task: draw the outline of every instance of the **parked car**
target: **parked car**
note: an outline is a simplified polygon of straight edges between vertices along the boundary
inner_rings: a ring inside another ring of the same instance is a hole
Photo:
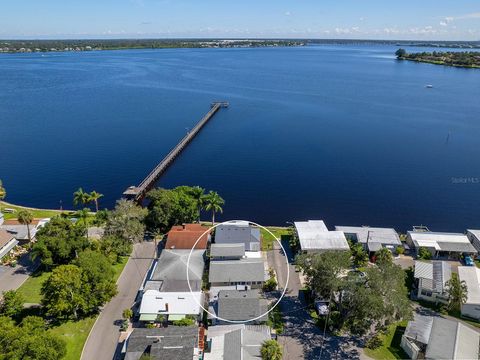
[[[320,316],[324,316],[328,315],[329,311],[328,302],[325,301],[321,299],[316,299],[314,305],[315,303],[315,309],[318,315]]]
[[[475,265],[473,259],[472,260],[471,256],[465,256],[464,259],[465,265],[468,266],[473,266]]]

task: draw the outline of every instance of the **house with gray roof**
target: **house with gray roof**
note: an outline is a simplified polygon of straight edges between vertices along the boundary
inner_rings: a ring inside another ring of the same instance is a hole
[[[260,297],[260,294],[258,290],[221,290],[218,295],[216,302],[213,307],[218,317],[225,320],[216,319],[215,324],[229,324],[229,322],[224,320],[235,321],[248,321],[252,324],[260,324],[265,322],[268,320],[268,316],[264,315],[268,310],[268,305],[266,300]]]
[[[392,228],[384,228],[364,226],[359,227],[349,226],[337,226],[334,228],[338,231],[342,231],[347,239],[362,245],[364,249],[370,253],[374,253],[382,248],[387,248],[393,253],[395,253],[397,247],[402,245],[398,233]]]
[[[459,258],[463,255],[476,255],[477,251],[465,234],[457,233],[434,232],[422,230],[421,231],[416,230],[412,231],[409,231],[407,237],[407,243],[409,246],[418,255],[419,248],[425,248],[431,253],[433,258],[440,258],[444,259],[455,258]]]
[[[223,243],[221,244],[211,244],[210,249],[210,257],[214,260],[233,260],[243,258],[245,255],[245,243]]]
[[[429,262],[423,261],[415,261],[415,267],[414,278],[416,279],[418,291],[417,296],[421,299],[434,302],[448,303],[448,296],[446,286],[446,284],[451,278],[452,271],[451,266],[447,261],[436,261]]]
[[[415,314],[414,319],[409,322],[403,335],[401,341],[401,348],[408,354],[411,359],[444,360],[452,360],[479,359],[480,333],[458,321],[448,319],[437,316],[428,316]]]
[[[269,327],[264,325],[258,325],[233,324],[229,325],[211,326],[208,331],[207,340],[207,346],[204,353],[204,360],[261,360],[260,350],[264,342],[271,339],[271,331]]]
[[[246,259],[210,261],[209,278],[210,286],[218,287],[222,286],[243,285],[251,286],[251,288],[261,288],[268,277],[265,270],[264,262],[262,258],[244,258]]]
[[[195,326],[168,326],[170,327],[146,329],[148,328],[135,328],[125,342],[122,352],[125,354],[125,360],[139,360],[143,354],[150,355],[149,359],[156,360],[200,360],[198,344],[199,328]]]
[[[9,253],[19,242],[19,241],[15,239],[14,235],[4,230],[0,229],[0,259],[1,259]]]
[[[261,236],[259,228],[253,226],[249,223],[245,221],[230,221],[230,222],[221,224],[215,228],[215,244],[235,244],[242,243],[245,247],[245,251],[260,251]]]
[[[190,250],[180,249],[164,249],[159,258],[153,265],[150,276],[147,281],[144,287],[157,290],[163,292],[180,292],[189,291],[186,272],[188,259],[190,254]],[[205,250],[193,250],[190,259],[188,268],[190,285],[192,291],[201,291],[202,279],[205,263]]]

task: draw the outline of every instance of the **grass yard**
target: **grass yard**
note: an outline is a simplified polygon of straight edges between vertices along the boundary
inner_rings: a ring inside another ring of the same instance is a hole
[[[11,204],[0,200],[0,209],[3,213],[6,220],[11,219],[16,219],[18,211],[23,209],[27,209],[33,213],[34,218],[49,218],[62,213],[67,213],[68,215],[72,211],[65,211],[45,209],[40,209],[25,207],[20,206]],[[2,211],[5,209],[5,208],[12,209],[16,210],[12,213]]]
[[[40,303],[42,297],[40,293],[42,284],[49,276],[51,272],[44,272],[40,273],[36,273],[29,277],[22,285],[17,291],[24,297],[26,303]]]
[[[84,344],[87,338],[89,333],[95,322],[96,316],[86,318],[79,321],[69,321],[58,326],[51,328],[49,331],[60,336],[66,343],[67,352],[65,357],[62,359],[69,360],[76,360],[80,359]]]
[[[127,262],[129,257],[128,256],[124,256],[120,259],[122,260],[118,263],[113,265],[114,273],[114,277],[115,281],[117,281],[123,270]]]
[[[386,334],[381,336],[383,342],[382,346],[374,350],[366,348],[364,350],[365,354],[370,357],[374,359],[382,360],[401,359],[407,359],[408,356],[403,350],[400,346],[401,339],[406,327],[407,323],[406,321],[395,324],[390,325]]]
[[[273,249],[273,243],[275,239],[272,235],[263,229],[261,227],[262,244],[261,242],[262,251],[267,251]],[[289,235],[290,233],[289,229],[284,227],[268,227],[268,231],[269,229],[277,238],[281,238],[282,235]]]

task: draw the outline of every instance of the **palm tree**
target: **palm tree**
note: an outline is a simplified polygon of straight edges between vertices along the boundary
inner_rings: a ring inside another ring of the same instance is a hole
[[[195,186],[190,189],[190,194],[197,204],[198,214],[198,221],[200,221],[200,211],[204,209],[205,203],[204,198],[205,200],[205,189],[202,188],[198,186]]]
[[[97,213],[99,210],[99,204],[98,200],[105,195],[99,193],[94,190],[89,195],[89,201],[93,201],[95,203],[96,211]]]
[[[452,277],[446,284],[446,288],[449,300],[448,306],[450,310],[454,310],[461,311],[461,306],[466,303],[468,295],[468,289],[465,281],[460,281],[459,277],[457,273],[452,273]]]
[[[261,356],[263,360],[282,360],[282,356],[283,356],[281,347],[280,346],[276,340],[267,340],[262,344],[261,351]]]
[[[84,223],[83,224],[85,228],[87,240],[88,238],[88,218],[90,213],[90,209],[86,208],[79,210],[75,213],[79,220],[78,221],[82,223]]]
[[[17,217],[19,222],[22,224],[27,226],[27,231],[29,242],[31,242],[30,224],[32,223],[33,219],[33,214],[29,211],[25,209],[23,209],[19,211]]]
[[[82,188],[79,188],[73,195],[73,201],[74,205],[82,204],[85,205],[91,201],[90,198],[90,194],[84,192]]]
[[[6,196],[6,190],[3,186],[2,180],[0,178],[0,200],[3,200]]]
[[[204,196],[204,198],[205,210],[210,211],[212,211],[212,226],[214,225],[215,221],[215,213],[218,212],[223,213],[223,209],[222,207],[225,203],[224,199],[220,197],[218,193],[213,191],[209,191],[209,193]]]

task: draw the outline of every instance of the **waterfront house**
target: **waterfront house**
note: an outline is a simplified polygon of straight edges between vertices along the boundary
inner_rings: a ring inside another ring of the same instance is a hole
[[[186,249],[191,250],[195,244],[195,249],[201,249],[205,250],[207,248],[207,244],[210,240],[210,236],[209,232],[205,233],[208,229],[208,227],[203,226],[200,224],[183,224],[185,225],[173,226],[167,235],[167,239],[165,249]]]
[[[446,289],[446,284],[451,278],[451,272],[452,274],[451,266],[448,262],[442,261],[424,262],[426,261],[415,261],[415,268],[414,277],[418,288],[417,297],[424,300],[434,302],[448,303],[448,295]]]
[[[29,241],[27,226],[20,223],[18,220],[10,219],[4,221],[2,225],[0,225],[0,230],[3,230],[14,236],[16,240],[17,240],[21,243],[25,243]],[[36,234],[44,225],[50,221],[49,217],[42,219],[34,219],[29,226],[30,230],[30,235],[32,240],[34,242]]]
[[[307,220],[309,221],[295,222],[294,224],[299,241],[301,250],[305,252],[319,252],[339,250],[349,250],[349,245],[343,232],[341,231],[329,231],[323,220]]]
[[[0,259],[1,259],[9,253],[19,242],[19,241],[15,239],[14,235],[4,230],[0,229]]]
[[[194,326],[170,326],[163,328],[135,328],[125,342],[122,351],[125,360],[137,360],[141,359],[143,355],[148,356],[148,359],[155,360],[200,360],[202,348],[198,344],[203,343],[203,339],[198,339],[202,333],[201,328]]]
[[[232,221],[227,223],[221,224],[215,228],[215,244],[235,244],[242,243],[245,247],[245,251],[252,251],[256,252],[260,251],[261,236],[260,231],[257,227],[254,227],[246,221]]]
[[[467,300],[465,304],[462,304],[461,311],[462,315],[479,320],[480,320],[480,269],[476,267],[465,266],[461,266],[457,268],[460,281],[464,281],[467,287]]]
[[[231,260],[240,259],[245,257],[245,244],[241,243],[236,243],[232,244],[211,244],[210,249],[210,258],[213,260]]]
[[[457,233],[451,233],[424,231],[413,230],[415,231],[409,231],[407,237],[407,243],[417,256],[420,248],[425,248],[431,253],[433,258],[444,259],[459,259],[464,255],[473,255],[477,254],[477,251],[465,234]]]
[[[371,255],[382,248],[386,248],[393,253],[396,253],[396,248],[402,245],[398,233],[392,228],[384,228],[363,226],[359,227],[347,226],[337,226],[334,228],[338,231],[342,231],[347,239],[353,242],[361,244],[366,251]]]
[[[207,344],[204,354],[204,360],[225,360],[229,359],[234,360],[257,360],[262,358],[260,353],[263,342],[271,339],[271,330],[268,326],[262,325],[229,324],[231,325],[221,325],[208,327]]]
[[[229,322],[223,320],[238,321],[249,321],[250,324],[259,324],[267,322],[268,316],[264,315],[268,310],[268,305],[266,300],[260,297],[260,294],[258,290],[220,290],[215,302],[212,307],[219,318],[224,319],[224,320],[213,318],[213,324],[228,324]]]
[[[480,252],[480,230],[476,230],[468,229],[466,233],[466,234],[470,241],[477,251],[478,252]]]
[[[401,341],[401,346],[411,359],[428,359],[426,360],[453,359],[479,359],[480,334],[476,331],[458,321],[447,319],[437,316],[428,316],[415,314],[414,319],[409,322],[403,335]]]
[[[210,261],[209,277],[209,281],[212,286],[216,287],[225,286],[244,285],[253,288],[261,288],[268,277],[268,273],[265,269],[263,258],[243,258],[245,259]]]

